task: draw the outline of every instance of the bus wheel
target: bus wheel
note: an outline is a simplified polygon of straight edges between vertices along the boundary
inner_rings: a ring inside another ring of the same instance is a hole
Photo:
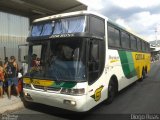
[[[23,103],[26,108],[28,108],[32,107],[34,103],[32,102],[31,102],[24,100]]]
[[[143,81],[146,77],[146,72],[143,68],[142,73],[142,78],[141,76],[140,81]]]
[[[116,85],[114,81],[112,79],[109,83],[108,89],[108,93],[107,104],[108,104],[112,103],[115,97],[116,93]]]

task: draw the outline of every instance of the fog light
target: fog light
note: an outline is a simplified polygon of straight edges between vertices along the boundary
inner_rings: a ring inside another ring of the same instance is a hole
[[[76,104],[76,102],[75,101],[71,101],[71,105],[75,106]]]
[[[64,100],[63,103],[66,104],[74,106],[76,105],[76,101],[68,100]]]

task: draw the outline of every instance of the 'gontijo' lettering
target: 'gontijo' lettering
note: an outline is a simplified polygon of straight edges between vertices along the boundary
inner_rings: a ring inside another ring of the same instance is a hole
[[[145,55],[143,54],[136,54],[135,57],[136,60],[144,60],[145,59]]]
[[[39,81],[33,81],[32,84],[37,85],[41,84],[40,83]]]

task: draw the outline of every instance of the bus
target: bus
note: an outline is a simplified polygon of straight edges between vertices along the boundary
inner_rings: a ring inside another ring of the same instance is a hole
[[[34,20],[27,41],[29,45],[28,54],[28,72],[23,77],[23,85],[24,97],[26,101],[31,102],[39,103],[73,111],[82,112],[88,111],[103,101],[110,103],[113,101],[118,92],[132,83],[138,80],[142,81],[150,70],[150,52],[149,43],[139,36],[123,27],[120,26],[104,16],[90,11],[76,11],[78,12],[65,13],[41,18]]]

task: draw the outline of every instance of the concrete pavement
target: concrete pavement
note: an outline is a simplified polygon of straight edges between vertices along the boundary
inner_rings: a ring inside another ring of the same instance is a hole
[[[8,98],[6,94],[2,97],[4,98],[0,98],[0,114],[2,114],[6,112],[8,112],[19,109],[20,108],[24,107],[24,105],[20,97],[17,97],[12,95],[10,101]]]

